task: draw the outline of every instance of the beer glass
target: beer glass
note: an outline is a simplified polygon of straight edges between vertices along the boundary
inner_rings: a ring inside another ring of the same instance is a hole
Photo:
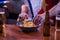
[[[5,24],[5,12],[3,11],[0,12],[0,33],[2,33],[2,36],[6,37],[6,29],[5,29],[5,25],[4,25]],[[4,25],[4,26],[3,25]]]
[[[59,32],[60,28],[60,15],[56,15],[56,28]]]
[[[3,28],[2,25],[5,24],[4,13],[6,12],[0,12],[0,33],[3,32]]]
[[[56,15],[56,21],[55,30],[56,28],[55,35],[55,40],[59,40],[60,38],[60,15]]]

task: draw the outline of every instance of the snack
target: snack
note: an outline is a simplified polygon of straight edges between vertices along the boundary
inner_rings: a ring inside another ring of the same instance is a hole
[[[18,25],[21,27],[23,27],[23,24]]]
[[[32,22],[30,20],[30,22],[26,19],[25,19],[23,24],[20,24],[20,26],[25,27],[36,27],[36,25]]]

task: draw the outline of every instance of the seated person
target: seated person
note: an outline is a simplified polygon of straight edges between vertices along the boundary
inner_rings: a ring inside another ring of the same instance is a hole
[[[50,9],[49,12],[50,17],[58,15],[60,12],[60,1],[59,3]],[[45,11],[44,13],[39,15],[38,13],[37,15],[34,19],[33,21],[36,25],[38,23],[39,24],[43,24],[45,20]],[[53,22],[52,21],[52,23],[53,23]]]
[[[19,22],[24,20],[26,18],[27,20],[29,16],[30,18],[28,11],[29,13],[29,9],[27,5],[25,4],[24,3],[21,7],[21,12],[18,17],[17,21]]]

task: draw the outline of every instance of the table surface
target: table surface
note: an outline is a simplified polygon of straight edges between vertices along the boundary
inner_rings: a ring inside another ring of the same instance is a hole
[[[17,25],[13,24],[9,24],[7,25],[6,26],[6,37],[3,37],[0,33],[0,40],[44,40],[42,39],[48,40],[48,38],[51,40],[55,40],[55,27],[53,26],[51,26],[50,33],[50,37],[43,37],[43,30],[42,32],[43,28],[44,27],[39,27],[39,30],[36,32],[28,33],[30,34],[22,32],[23,31],[19,28],[18,27]],[[58,40],[60,40],[59,38]],[[58,36],[57,37],[58,39]]]

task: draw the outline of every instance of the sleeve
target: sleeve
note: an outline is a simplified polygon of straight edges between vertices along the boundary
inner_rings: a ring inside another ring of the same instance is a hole
[[[50,9],[49,12],[50,17],[58,15],[60,12],[60,1],[59,3]],[[45,11],[44,13],[40,15],[44,20],[45,18]]]
[[[49,10],[50,16],[51,18],[51,16],[55,16],[59,14],[60,12],[60,1],[59,3]]]
[[[28,6],[29,10],[28,14],[32,19],[32,16],[29,5],[27,0],[24,0],[24,3]]]

